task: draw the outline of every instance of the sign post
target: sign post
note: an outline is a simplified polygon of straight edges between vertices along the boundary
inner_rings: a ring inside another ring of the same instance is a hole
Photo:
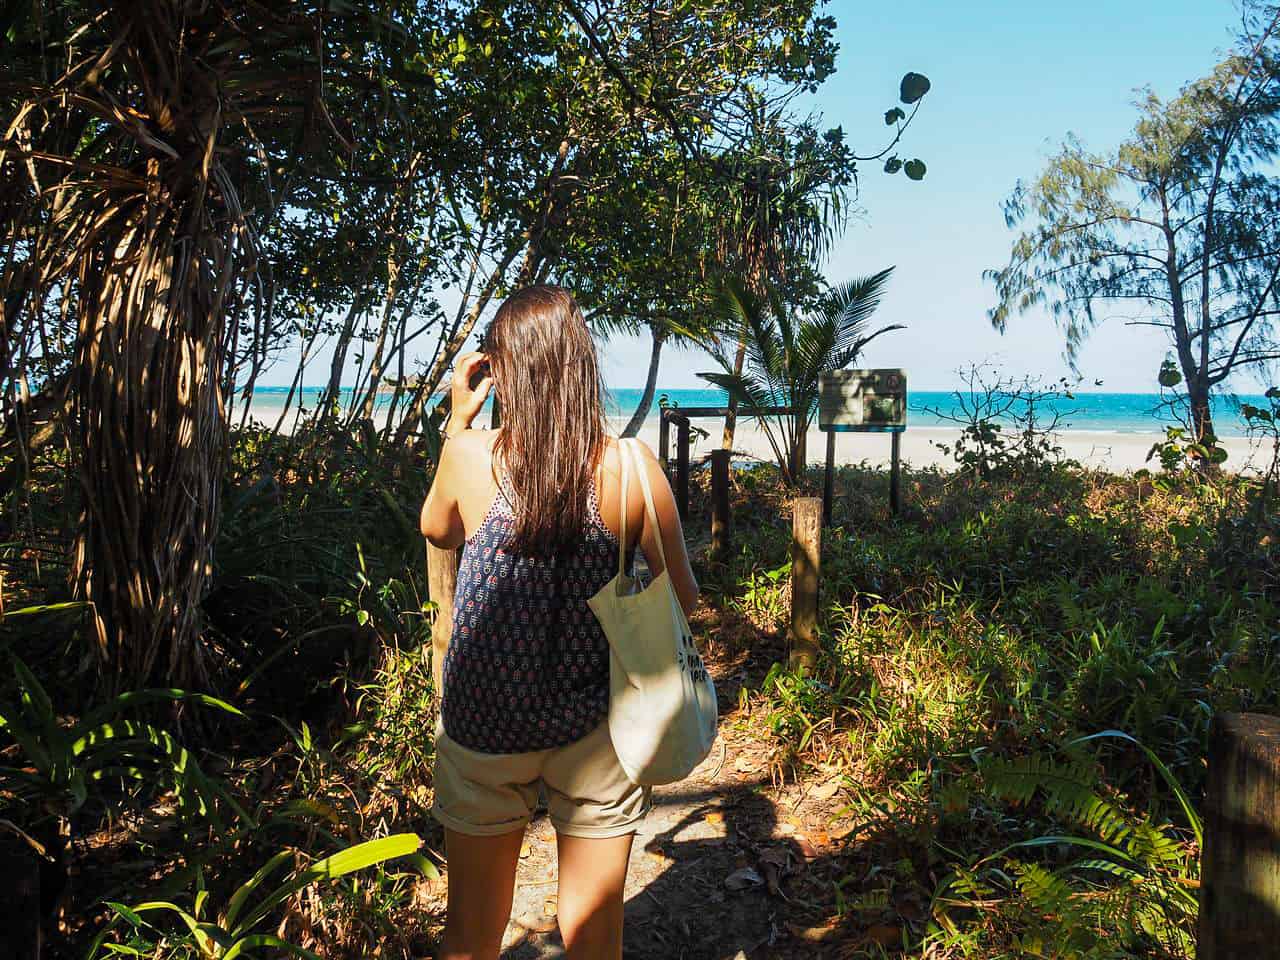
[[[900,507],[900,435],[906,428],[907,391],[905,371],[898,367],[862,370],[830,370],[819,375],[819,429],[827,433],[823,505],[823,525],[830,525],[834,462],[834,434],[844,432],[891,433],[890,507],[893,514],[898,515]]]

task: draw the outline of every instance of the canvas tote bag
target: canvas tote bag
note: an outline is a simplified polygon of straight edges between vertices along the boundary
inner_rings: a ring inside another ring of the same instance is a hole
[[[647,473],[630,440],[620,440],[622,517],[617,575],[588,601],[610,645],[610,678],[609,733],[623,770],[634,783],[647,786],[675,782],[687,776],[708,754],[716,736],[717,706],[714,685],[693,642],[691,630],[672,586]],[[627,481],[632,471],[638,475],[643,491],[648,521],[654,531],[664,571],[642,589],[625,571]]]

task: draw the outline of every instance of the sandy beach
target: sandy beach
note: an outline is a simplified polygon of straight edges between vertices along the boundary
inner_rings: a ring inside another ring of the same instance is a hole
[[[1064,429],[1055,435],[1065,457],[1087,466],[1121,472],[1160,467],[1158,461],[1146,459],[1152,445],[1164,438],[1161,433],[1128,433]],[[955,460],[938,445],[953,445],[960,436],[959,428],[928,426],[908,427],[900,440],[903,463],[918,468],[954,469]],[[845,433],[836,435],[836,463],[889,467],[891,437],[887,434],[861,434]],[[1239,436],[1222,439],[1230,455],[1225,468],[1239,472],[1263,470],[1270,459],[1270,450],[1264,443]],[[734,448],[743,457],[773,461],[773,454],[765,434],[754,421],[739,421]],[[690,455],[697,461],[719,444],[724,421],[709,419],[694,422],[709,436],[695,436]],[[824,462],[827,435],[815,428],[809,431],[807,453],[812,464]],[[658,419],[651,416],[638,435],[655,450],[658,446]],[[273,426],[279,411],[268,409],[253,409],[250,416],[266,426]],[[608,425],[615,434],[624,428],[628,418],[611,418]],[[292,423],[291,417],[285,423],[286,431]],[[381,427],[381,418],[375,413],[375,420]],[[671,434],[674,455],[675,430]]]
[[[1151,446],[1164,438],[1158,433],[1119,433],[1065,430],[1055,436],[1065,458],[1076,460],[1086,466],[1120,472],[1131,472],[1145,467],[1158,470],[1159,460],[1146,461]],[[959,428],[909,427],[901,436],[901,455],[904,463],[916,468],[937,467],[950,470],[956,466],[953,456],[942,451],[938,445],[953,445],[960,436]],[[890,462],[891,439],[888,434],[844,434],[836,434],[835,457],[838,464],[859,464],[887,468]],[[1269,463],[1269,448],[1247,438],[1225,438],[1222,442],[1230,454],[1225,468],[1239,472],[1256,471]],[[746,456],[772,460],[773,454],[765,434],[755,423],[740,423],[735,435],[735,449]],[[709,433],[707,438],[694,437],[690,456],[697,459],[719,445],[723,421],[707,420],[694,423]],[[826,434],[813,428],[808,434],[807,451],[810,462],[821,463],[825,459]],[[657,450],[659,425],[654,420],[641,430],[640,437]],[[615,430],[620,430],[626,421],[620,420],[611,423]],[[672,429],[673,456],[675,434]]]

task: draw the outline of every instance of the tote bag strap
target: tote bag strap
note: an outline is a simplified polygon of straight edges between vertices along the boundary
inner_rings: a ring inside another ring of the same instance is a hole
[[[625,439],[620,442],[625,446],[627,457],[631,459],[635,470],[638,475],[644,496],[648,521],[653,530],[663,568],[667,570],[667,564],[661,529],[657,515],[651,488],[647,474],[647,470],[635,450],[633,440]],[[623,488],[624,504],[626,492],[625,479],[626,475],[624,471],[624,484]]]
[[[619,455],[621,479],[620,502],[620,527],[618,561],[618,568],[619,586],[626,576],[625,560],[627,544],[628,484],[630,468],[626,439],[619,439]]]

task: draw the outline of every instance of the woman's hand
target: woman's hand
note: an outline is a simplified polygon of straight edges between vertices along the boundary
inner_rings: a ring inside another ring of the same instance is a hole
[[[480,411],[492,387],[492,378],[486,366],[484,376],[473,389],[470,383],[472,377],[480,368],[488,363],[486,355],[480,352],[471,352],[460,357],[456,364],[451,383],[451,394],[452,404],[451,427],[456,423],[458,429],[467,429]]]

